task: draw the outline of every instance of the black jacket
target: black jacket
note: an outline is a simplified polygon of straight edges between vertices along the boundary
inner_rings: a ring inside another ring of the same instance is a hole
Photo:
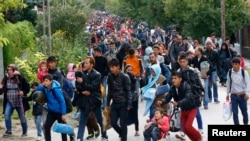
[[[207,72],[207,76],[208,76],[212,73],[213,69],[213,66],[209,60],[204,56],[201,57],[199,61],[198,62],[198,57],[196,56],[192,59],[191,64],[192,64],[194,68],[198,68],[201,72],[200,64],[204,61],[208,61],[209,65],[209,71]]]
[[[167,94],[165,98],[162,102],[162,106],[163,105],[169,102],[172,98],[177,102],[177,106],[181,108],[181,109],[185,111],[196,108],[197,106],[194,99],[192,97],[191,88],[189,84],[187,82],[183,81],[178,89],[178,93],[177,94],[176,88],[175,86],[171,86],[169,93]]]
[[[28,95],[26,94],[28,94],[30,90],[30,86],[28,82],[22,75],[18,75],[18,78],[20,83],[18,83],[18,87],[20,91],[23,91],[24,97]],[[7,90],[5,86],[6,86],[7,80],[7,76],[5,75],[2,81],[3,83],[3,87],[2,89],[4,94],[3,109],[3,115],[5,111],[5,107],[7,103]],[[30,109],[30,106],[27,100],[23,99],[23,103],[24,111],[26,111]]]
[[[85,110],[86,113],[90,112],[93,108],[100,106],[101,106],[101,92],[100,88],[101,80],[101,74],[94,69],[89,73],[88,75],[86,71],[84,72],[83,73],[83,82],[81,83],[77,83],[76,81],[76,88],[79,93],[78,94],[78,98],[76,104],[78,106],[82,109]],[[82,91],[86,91],[90,91],[90,95],[88,96],[81,94]]]
[[[212,65],[213,66],[211,72],[212,70],[212,72],[217,70],[219,62],[219,56],[217,52],[218,51],[212,50],[206,50],[204,54],[205,57],[209,60]]]
[[[107,106],[110,106],[110,102],[112,98],[112,102],[117,103],[126,102],[126,103],[128,107],[132,107],[132,101],[131,86],[131,82],[129,76],[126,74],[121,72],[116,76],[115,76],[112,74],[111,73],[108,77],[107,83],[108,81],[108,87],[107,102]]]
[[[43,105],[38,104],[37,102],[33,101],[32,106],[33,104],[32,115],[37,116],[38,115],[42,115],[43,111]],[[23,100],[32,101],[33,99],[32,98],[35,91],[32,91],[30,95],[28,96],[23,97]]]

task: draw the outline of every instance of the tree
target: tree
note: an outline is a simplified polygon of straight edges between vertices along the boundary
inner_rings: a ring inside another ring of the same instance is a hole
[[[65,31],[66,33],[67,38],[69,38],[74,39],[76,35],[80,33],[81,32],[83,32],[86,25],[86,20],[87,16],[84,10],[78,9],[70,6],[66,6],[64,7],[51,7],[51,32],[52,34],[56,32],[58,30]],[[38,20],[37,25],[38,35],[41,36],[43,35],[43,29],[42,14],[38,16]]]
[[[26,6],[22,1],[18,0],[5,0],[1,2],[0,5],[0,25],[1,27],[4,26],[5,22],[4,17],[4,12],[8,11],[9,9],[18,8],[25,8]],[[0,47],[2,47],[8,44],[9,43],[8,38],[7,38],[0,33]]]

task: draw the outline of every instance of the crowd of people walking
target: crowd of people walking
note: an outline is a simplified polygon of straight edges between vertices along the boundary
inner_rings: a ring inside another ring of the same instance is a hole
[[[223,87],[227,87],[227,95],[224,99],[231,100],[232,104],[234,125],[240,124],[238,117],[238,105],[240,109],[243,117],[243,124],[248,125],[247,101],[250,93],[250,80],[243,60],[230,43],[230,38],[224,39],[221,46],[215,42],[215,34],[208,35],[203,45],[200,40],[184,36],[176,30],[175,26],[171,26],[165,30],[160,26],[156,25],[154,29],[150,30],[148,25],[144,22],[137,24],[130,19],[124,19],[118,16],[99,11],[95,11],[89,20],[86,32],[91,34],[88,49],[88,55],[83,62],[69,62],[67,73],[63,74],[57,67],[57,60],[55,56],[50,56],[45,60],[41,60],[38,65],[37,81],[30,86],[24,76],[20,73],[15,65],[9,64],[6,70],[6,74],[1,82],[1,94],[4,93],[4,101],[3,112],[5,120],[6,131],[4,135],[6,138],[12,135],[11,115],[14,109],[18,112],[22,128],[22,132],[21,136],[27,136],[28,128],[25,112],[30,109],[28,101],[32,101],[32,95],[28,96],[31,88],[33,93],[36,91],[43,91],[46,98],[46,103],[33,103],[33,113],[37,130],[37,140],[42,140],[44,134],[45,141],[51,141],[51,128],[55,121],[66,124],[67,105],[63,95],[64,79],[68,79],[74,88],[74,95],[72,98],[72,103],[79,115],[78,120],[79,121],[77,134],[68,134],[71,141],[78,140],[80,141],[93,139],[101,136],[102,141],[112,140],[104,128],[102,111],[105,109],[110,111],[110,125],[117,133],[121,141],[127,141],[128,125],[134,124],[135,128],[134,132],[135,138],[143,133],[146,141],[155,141],[166,137],[170,129],[170,123],[171,117],[167,112],[171,106],[178,107],[181,111],[180,117],[181,129],[180,127],[181,134],[175,137],[182,140],[187,139],[186,134],[191,141],[201,141],[203,132],[202,116],[199,110],[201,107],[208,111],[210,102],[220,103],[217,82],[218,78],[220,83]],[[143,115],[148,117],[148,121],[139,121],[138,116],[138,104],[145,101],[145,109]],[[197,128],[192,125],[195,118],[197,118],[198,126]],[[62,140],[67,141],[67,135],[62,133]],[[85,126],[88,130],[88,136],[84,138]],[[144,129],[139,129],[139,124],[146,124]],[[146,135],[146,129],[148,133],[154,125],[151,132]],[[101,86],[104,86],[104,92],[101,91]],[[195,87],[190,81],[195,82]],[[46,115],[42,110],[47,110]],[[198,98],[192,95],[199,96]]]

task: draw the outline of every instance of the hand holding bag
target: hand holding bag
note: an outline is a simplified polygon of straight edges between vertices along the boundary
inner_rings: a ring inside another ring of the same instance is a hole
[[[231,118],[232,114],[232,108],[231,101],[228,100],[224,102],[223,105],[223,118],[226,122],[227,121]]]

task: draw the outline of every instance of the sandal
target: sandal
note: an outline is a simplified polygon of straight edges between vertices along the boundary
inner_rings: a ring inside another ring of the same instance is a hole
[[[136,131],[134,136],[140,136],[140,133],[137,131]]]

